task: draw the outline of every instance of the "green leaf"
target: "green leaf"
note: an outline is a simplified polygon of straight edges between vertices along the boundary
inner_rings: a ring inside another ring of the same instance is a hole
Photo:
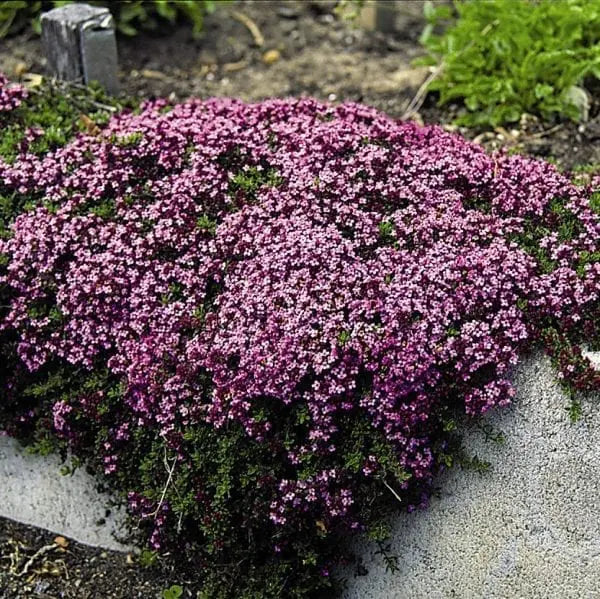
[[[542,83],[537,83],[534,90],[535,97],[539,99],[543,98],[553,93],[553,87],[550,85]]]
[[[163,590],[163,599],[178,599],[182,596],[183,592],[183,588],[178,585],[174,585],[167,589]]]
[[[538,115],[547,120],[558,116],[575,120],[585,120],[589,117],[590,99],[582,83],[590,75],[600,79],[600,0],[485,0],[464,0],[454,4],[457,15],[440,34],[433,27],[439,25],[442,17],[439,8],[429,4],[423,5],[428,25],[420,38],[428,53],[427,63],[443,65],[437,78],[430,84],[429,91],[438,91],[440,104],[462,100],[468,112],[456,121],[461,124],[493,126],[517,121],[523,112]]]
[[[435,10],[433,3],[429,0],[428,0],[424,3],[423,8],[423,14],[426,20],[430,22],[431,21],[435,18],[436,11]]]

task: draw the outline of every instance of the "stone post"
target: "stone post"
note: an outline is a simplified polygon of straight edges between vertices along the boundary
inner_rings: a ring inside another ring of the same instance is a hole
[[[390,33],[395,31],[396,12],[396,4],[395,0],[366,0],[360,14],[360,23],[363,28],[372,31],[380,31],[386,33]]]
[[[87,84],[96,80],[109,94],[116,94],[119,88],[117,76],[117,51],[113,18],[107,8],[91,6],[86,4],[74,3],[45,12],[41,17],[43,49],[51,71],[57,78],[68,81],[81,81]]]

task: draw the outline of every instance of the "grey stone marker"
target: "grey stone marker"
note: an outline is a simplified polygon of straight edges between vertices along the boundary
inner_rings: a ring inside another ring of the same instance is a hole
[[[91,6],[86,4],[74,3],[45,12],[41,17],[43,47],[50,69],[57,78],[68,81],[82,81],[86,83],[96,81],[105,88],[108,93],[114,94],[118,92],[117,65],[117,50],[113,19],[108,8]]]
[[[361,10],[360,17],[360,23],[363,28],[373,32],[375,30],[387,33],[395,32],[397,9],[395,0],[367,0]]]

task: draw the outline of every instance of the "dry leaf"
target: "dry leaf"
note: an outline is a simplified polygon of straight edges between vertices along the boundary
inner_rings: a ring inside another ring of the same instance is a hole
[[[65,549],[69,546],[69,542],[65,537],[61,536],[57,536],[54,540],[54,543],[60,547],[60,548]]]
[[[80,114],[79,120],[86,132],[91,135],[98,135],[101,130],[93,120],[88,116],[84,114]]]
[[[15,76],[19,77],[27,72],[28,66],[25,62],[22,61],[18,61],[14,68],[14,72]]]
[[[27,88],[33,88],[38,87],[42,84],[43,76],[39,74],[35,73],[23,73],[23,85]]]
[[[238,71],[248,66],[248,60],[241,60],[237,62],[232,62],[223,64],[222,69],[225,73]]]
[[[142,77],[150,79],[154,79],[163,80],[167,78],[167,76],[163,73],[159,71],[148,69],[143,69],[140,73]]]
[[[317,521],[316,522],[317,528],[323,532],[324,533],[328,532],[327,531],[327,529],[323,521],[319,520]]]

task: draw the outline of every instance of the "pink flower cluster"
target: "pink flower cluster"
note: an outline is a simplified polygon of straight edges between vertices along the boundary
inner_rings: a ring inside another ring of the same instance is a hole
[[[223,99],[204,102],[193,100],[170,108],[162,101],[145,104],[139,114],[118,115],[99,136],[85,135],[43,158],[24,153],[13,165],[0,164],[0,178],[17,193],[42,193],[43,205],[16,218],[11,239],[0,242],[0,251],[10,257],[4,282],[14,295],[4,327],[19,332],[19,355],[32,372],[54,357],[90,370],[101,363],[124,380],[127,421],[114,423],[114,446],[106,447],[107,472],[118,469],[118,450],[136,427],[156,427],[166,439],[175,430],[202,421],[219,428],[238,421],[256,440],[269,442],[274,423],[256,412],[265,399],[283,407],[306,406],[307,436],[286,450],[291,476],[277,482],[277,499],[269,506],[272,522],[283,525],[292,514],[311,511],[326,521],[354,522],[353,478],[341,463],[302,479],[299,468],[311,455],[332,456],[340,450],[340,419],[358,411],[389,440],[401,469],[414,481],[428,482],[435,468],[431,439],[442,405],[460,400],[470,415],[508,404],[515,393],[509,377],[521,351],[550,318],[576,323],[599,298],[600,268],[594,261],[577,273],[577,261],[583,253],[597,251],[600,223],[584,191],[547,164],[518,156],[488,155],[479,147],[438,128],[403,124],[356,103],[332,107],[309,99],[268,101],[253,105]],[[538,241],[556,267],[549,273],[516,241],[526,237],[532,224],[546,228]],[[552,206],[558,198],[580,227],[570,240],[557,233]],[[72,408],[87,417],[82,401],[55,405],[54,422],[61,431]],[[376,456],[368,456],[358,476],[373,478],[380,473]],[[54,312],[40,312],[39,306],[53,306]]]
[[[27,90],[22,86],[15,84],[11,84],[6,76],[0,73],[0,112],[7,112],[13,110],[18,107],[27,96]]]

